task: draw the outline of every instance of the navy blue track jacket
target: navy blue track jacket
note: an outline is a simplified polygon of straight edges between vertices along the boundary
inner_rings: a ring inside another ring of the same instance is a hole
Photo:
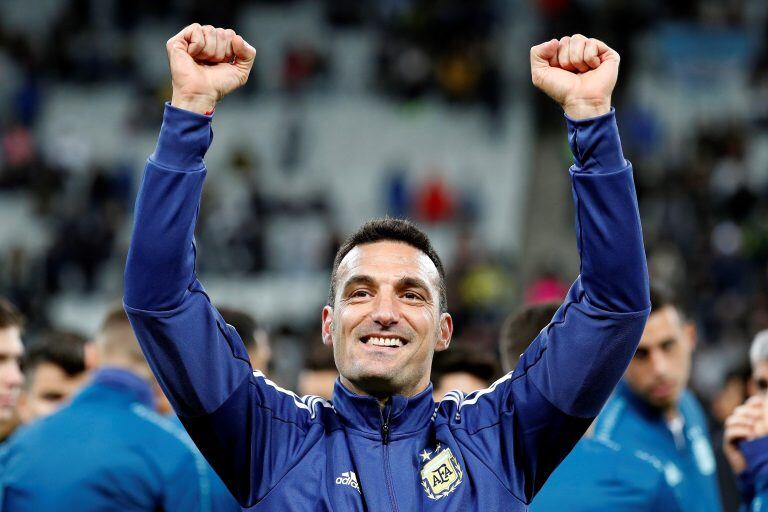
[[[332,403],[313,396],[300,397],[279,387],[251,368],[241,339],[212,306],[195,273],[194,229],[206,170],[202,159],[212,139],[211,118],[167,106],[156,152],[149,158],[136,204],[133,236],[127,261],[124,304],[146,356],[188,432],[241,504],[258,510],[301,511],[521,511],[597,415],[631,360],[649,313],[648,278],[631,166],[623,157],[613,112],[594,119],[567,122],[575,163],[571,170],[581,271],[561,308],[524,354],[515,370],[486,389],[466,395],[453,391],[435,405],[430,387],[414,397],[392,396],[383,412],[375,398],[355,395],[337,383]]]

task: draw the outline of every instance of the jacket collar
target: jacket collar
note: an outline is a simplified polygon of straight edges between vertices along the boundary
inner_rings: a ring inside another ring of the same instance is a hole
[[[349,428],[360,431],[371,437],[381,438],[383,424],[387,422],[389,430],[389,439],[395,439],[422,430],[430,421],[435,411],[436,405],[433,399],[433,388],[431,384],[423,391],[411,397],[396,395],[391,396],[382,410],[377,399],[370,396],[357,395],[342,385],[339,378],[335,383],[332,403],[343,422]]]
[[[114,367],[102,367],[95,372],[91,379],[90,383],[76,399],[84,399],[105,390],[118,394],[131,402],[137,402],[153,410],[155,406],[153,390],[149,383],[135,374],[125,369]]]

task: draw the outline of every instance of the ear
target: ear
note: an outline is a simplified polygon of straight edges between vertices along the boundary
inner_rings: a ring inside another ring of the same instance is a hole
[[[690,350],[693,351],[697,344],[697,331],[695,323],[691,321],[686,321],[683,327],[686,340],[687,339]]]
[[[322,328],[321,326],[323,344],[332,348],[333,344],[333,307],[326,305],[322,311]]]
[[[100,363],[100,356],[96,341],[88,341],[84,346],[84,362],[85,366],[88,371],[92,370],[98,367]]]
[[[441,316],[439,326],[439,336],[435,348],[435,352],[446,350],[449,346],[452,337],[453,329],[453,323],[451,315],[448,313],[442,313]]]

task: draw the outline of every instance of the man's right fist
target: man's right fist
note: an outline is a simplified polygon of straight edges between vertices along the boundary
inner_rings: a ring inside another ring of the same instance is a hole
[[[166,45],[172,78],[173,94],[171,104],[176,107],[203,114],[212,112],[217,102],[226,95],[246,83],[257,51],[231,29],[215,28],[209,25],[203,26],[197,23],[188,26],[168,41]]]

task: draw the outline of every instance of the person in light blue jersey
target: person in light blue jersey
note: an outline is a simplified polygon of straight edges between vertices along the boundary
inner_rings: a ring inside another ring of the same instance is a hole
[[[596,512],[611,511],[634,512],[682,512],[671,485],[666,482],[661,463],[658,459],[644,452],[631,452],[610,441],[593,439],[589,430],[562,463],[555,470],[530,505],[530,512],[545,512],[565,510],[572,512]],[[499,343],[500,357],[506,372],[515,367],[520,356],[539,332],[546,328],[558,305],[554,303],[526,305],[509,316],[502,329]]]
[[[88,385],[73,398],[72,402],[53,414],[21,428],[0,451],[0,512],[74,511],[83,512],[154,512],[158,511],[211,512],[210,485],[204,460],[194,448],[192,443],[178,427],[155,412],[151,385],[152,377],[123,310],[118,307],[108,314],[96,338],[99,365]]]
[[[661,462],[666,480],[673,489],[683,509],[699,512],[718,512],[722,510],[715,457],[711,445],[705,415],[698,401],[687,388],[696,338],[695,327],[684,315],[671,292],[661,287],[652,287],[651,294],[652,311],[644,330],[640,344],[621,382],[595,422],[595,436],[598,440],[615,442],[625,449],[648,454]]]

